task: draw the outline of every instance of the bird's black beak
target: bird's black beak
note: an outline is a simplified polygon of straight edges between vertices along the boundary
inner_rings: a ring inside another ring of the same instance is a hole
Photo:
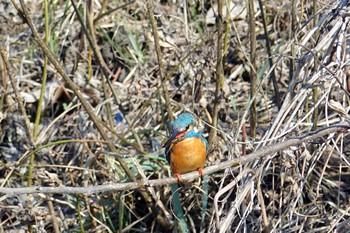
[[[164,147],[168,147],[171,143],[173,139],[175,139],[179,132],[176,130],[174,130],[169,138],[163,146]]]

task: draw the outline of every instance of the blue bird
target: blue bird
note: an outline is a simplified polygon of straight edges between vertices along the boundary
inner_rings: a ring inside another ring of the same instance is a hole
[[[166,158],[170,165],[172,171],[179,181],[180,179],[180,175],[186,173],[198,170],[201,176],[203,176],[202,168],[204,167],[206,161],[206,157],[209,149],[208,142],[200,132],[198,132],[196,127],[197,123],[194,118],[192,114],[188,113],[181,113],[175,120],[171,122],[171,136],[164,145]]]

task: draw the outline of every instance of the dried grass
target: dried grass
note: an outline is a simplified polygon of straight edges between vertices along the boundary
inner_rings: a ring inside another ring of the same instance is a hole
[[[50,4],[50,47],[68,74],[94,109],[94,113],[104,122],[107,137],[117,148],[117,153],[111,152],[79,100],[51,63],[48,64],[48,77],[43,104],[43,113],[34,147],[41,148],[35,155],[33,174],[33,186],[64,186],[84,187],[113,182],[119,183],[131,180],[115,158],[122,158],[138,179],[157,179],[171,176],[167,163],[159,151],[162,142],[167,136],[166,128],[167,114],[152,32],[147,13],[147,6],[141,1],[131,2],[95,21],[95,34],[103,59],[112,75],[109,77],[116,95],[109,88],[78,21],[74,10],[69,1],[58,1]],[[241,157],[242,145],[251,152],[344,120],[349,121],[349,97],[348,4],[345,0],[319,3],[319,24],[313,27],[311,5],[298,5],[298,23],[296,33],[289,38],[285,36],[290,30],[290,3],[286,1],[265,5],[269,34],[274,55],[273,59],[280,92],[284,95],[281,108],[277,108],[273,100],[275,93],[268,75],[272,70],[262,68],[267,61],[263,30],[257,10],[257,65],[263,74],[259,80],[255,97],[258,115],[257,136],[255,140],[242,138],[242,127],[249,122],[249,47],[248,26],[243,11],[231,15],[229,47],[224,65],[225,82],[223,83],[218,115],[218,137],[209,156],[207,165],[217,164],[230,158]],[[203,194],[197,187],[180,193],[180,199],[191,231],[220,232],[266,231],[277,232],[346,232],[349,227],[349,131],[317,139],[297,147],[291,147],[258,161],[212,174],[208,182],[208,204],[204,222],[202,218]],[[31,230],[52,232],[55,220],[61,232],[92,231],[110,232],[123,231],[167,232],[176,219],[172,213],[171,190],[168,186],[156,186],[150,193],[166,206],[163,212],[171,215],[161,218],[139,191],[110,192],[84,196],[65,194],[46,195],[42,194],[7,196],[0,196],[0,230],[6,232]],[[162,2],[155,4],[154,14],[157,21],[164,68],[165,84],[171,100],[170,106],[174,113],[190,111],[202,119],[202,128],[207,137],[210,129],[215,89],[216,45],[216,28],[204,14],[214,6],[200,2],[186,2],[186,7],[181,3]],[[7,51],[13,75],[25,105],[26,112],[33,127],[40,91],[44,56],[42,51],[32,39],[32,34],[13,6],[6,1],[0,1],[0,11],[9,13],[0,19],[0,43]],[[1,59],[0,174],[2,187],[27,187],[28,159],[34,149],[30,142],[8,74]],[[29,4],[33,21],[40,35],[44,36],[43,4],[35,1]],[[93,18],[123,4],[106,1],[94,1]],[[295,49],[295,69],[291,80],[289,68],[291,49]],[[227,193],[221,194],[221,190],[236,178],[240,178]],[[213,199],[219,192],[218,216],[214,209]],[[88,13],[86,5],[78,5],[82,16]],[[238,10],[245,5],[240,1],[234,1]]]

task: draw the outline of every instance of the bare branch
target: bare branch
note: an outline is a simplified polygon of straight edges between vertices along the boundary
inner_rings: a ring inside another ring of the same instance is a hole
[[[167,185],[177,182],[177,178],[166,178],[154,180],[146,180],[134,182],[122,183],[116,183],[86,187],[68,187],[64,186],[56,187],[38,187],[8,188],[0,188],[0,193],[10,195],[41,193],[70,194],[82,194],[89,195],[104,192],[125,190],[140,189],[144,187]],[[310,133],[294,138],[289,139],[283,142],[268,146],[266,146],[263,150],[257,151],[248,155],[240,157],[215,165],[213,165],[203,169],[203,174],[208,175],[225,169],[231,167],[247,163],[271,155],[273,155],[277,152],[283,150],[292,146],[296,146],[333,133],[342,132],[350,129],[350,122],[342,122],[331,126],[325,127]],[[190,172],[192,173],[185,174],[181,176],[181,180],[192,180],[198,178],[199,176],[198,172]]]

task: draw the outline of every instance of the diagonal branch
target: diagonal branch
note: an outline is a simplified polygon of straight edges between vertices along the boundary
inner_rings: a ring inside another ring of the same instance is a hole
[[[81,194],[90,195],[96,193],[115,191],[139,189],[156,186],[169,185],[177,182],[177,178],[170,177],[172,178],[167,178],[152,180],[145,180],[136,182],[122,183],[116,183],[86,187],[68,187],[64,186],[56,187],[38,187],[10,188],[0,188],[0,193],[2,194],[11,195],[41,193],[70,194]],[[255,160],[263,158],[268,156],[273,155],[279,151],[286,149],[292,146],[295,146],[315,140],[315,139],[335,133],[341,133],[350,129],[350,122],[342,122],[331,126],[325,127],[310,133],[298,137],[292,138],[280,143],[264,147],[263,150],[257,151],[248,155],[240,157],[214,165],[208,167],[202,170],[204,175],[209,175],[227,168],[249,163]],[[181,176],[181,180],[192,180],[198,178],[199,176],[198,172],[190,172],[192,173],[185,174]]]

